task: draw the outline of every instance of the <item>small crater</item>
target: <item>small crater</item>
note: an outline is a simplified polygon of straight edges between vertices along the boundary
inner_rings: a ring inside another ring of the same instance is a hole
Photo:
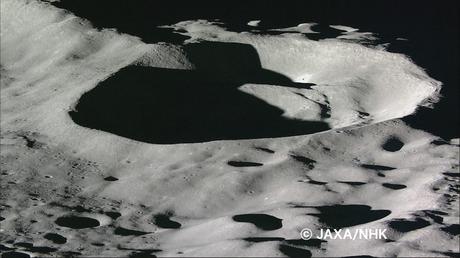
[[[306,246],[310,247],[321,248],[321,244],[328,241],[319,239],[315,239],[313,238],[308,240],[300,239],[293,239],[284,241],[286,242],[286,243],[298,246]]]
[[[255,162],[237,161],[228,161],[227,164],[234,167],[255,167],[264,166],[262,165],[264,164]]]
[[[158,256],[151,254],[147,252],[134,252],[132,253],[127,257],[132,258],[154,258]]]
[[[444,172],[446,173],[442,173],[445,175],[451,177],[460,177],[460,173]]]
[[[313,169],[316,162],[316,161],[313,160],[309,158],[303,156],[297,155],[290,155],[293,159],[302,163],[306,165],[309,169]]]
[[[92,218],[69,215],[70,216],[66,216],[60,217],[55,221],[56,224],[60,226],[65,227],[76,229],[91,228],[99,226],[100,224],[98,220]]]
[[[422,228],[429,226],[430,224],[429,222],[421,218],[417,218],[414,220],[396,219],[391,221],[388,223],[390,227],[397,231],[404,233],[408,232]]]
[[[448,145],[449,143],[441,139],[436,139],[438,140],[434,140],[430,143],[438,146],[443,145]]]
[[[444,219],[443,217],[436,215],[437,214],[432,211],[429,210],[425,211],[424,210],[424,215],[428,216],[430,218],[437,223],[442,224]]]
[[[254,147],[254,149],[264,152],[272,154],[276,152],[268,148],[260,147]]]
[[[21,135],[22,138],[26,141],[26,145],[28,148],[37,149],[41,148],[43,144],[40,143],[36,141],[36,140],[29,137],[25,135]]]
[[[284,238],[276,237],[250,237],[242,239],[245,240],[245,241],[254,243],[263,242],[277,241],[281,241],[285,240]]]
[[[233,216],[233,220],[237,222],[241,222],[250,223],[254,224],[257,228],[259,228],[263,230],[274,230],[278,229],[282,227],[282,219],[269,215],[265,214],[240,214],[242,215],[237,215]]]
[[[3,253],[1,257],[4,258],[30,258],[31,256],[25,253],[18,252],[12,251],[13,252],[9,252]]]
[[[35,246],[37,247],[32,247],[25,249],[28,251],[33,252],[46,254],[57,251],[58,249],[50,247],[42,246]]]
[[[383,183],[382,186],[383,186],[390,189],[394,190],[398,190],[403,189],[408,187],[406,185],[398,184],[387,183]]]
[[[404,145],[404,144],[398,137],[392,136],[386,140],[382,146],[382,150],[383,149],[390,152],[395,152],[400,150]]]
[[[111,176],[107,176],[109,177],[105,177],[104,180],[107,181],[115,181],[120,180],[118,178]]]
[[[154,224],[161,228],[176,229],[180,228],[182,225],[178,222],[171,220],[169,215],[161,214],[157,214],[159,215],[155,215],[153,219],[154,220]]]
[[[397,168],[385,166],[380,165],[366,164],[365,164],[360,165],[364,168],[374,170],[383,171],[387,171],[394,170]]]
[[[340,183],[347,184],[353,186],[360,186],[366,184],[366,182],[362,182],[348,181],[337,181]]]
[[[16,242],[18,243],[14,243],[14,246],[24,247],[25,248],[29,248],[33,247],[33,244],[32,243],[20,242]]]
[[[441,253],[447,257],[458,257],[460,256],[460,252],[456,252],[446,251],[448,252],[443,252]]]
[[[448,213],[442,211],[436,210],[428,210],[426,211],[433,214],[442,215],[448,215]]]
[[[327,184],[327,182],[323,182],[312,180],[310,179],[308,182],[308,183],[318,185],[323,185]]]
[[[337,229],[363,224],[381,219],[389,215],[392,212],[388,210],[372,210],[370,206],[364,205],[334,205],[330,206],[324,206],[316,207],[320,212],[320,214],[307,214],[318,217],[320,222],[332,228]]]
[[[128,257],[157,257],[150,253],[159,252],[163,251],[160,249],[140,249],[126,248],[119,245],[117,248],[117,249],[122,250],[126,250],[135,251]]]
[[[287,256],[293,258],[305,258],[312,257],[312,253],[308,250],[296,247],[294,247],[287,245],[281,244],[279,247],[280,252],[281,252]]]
[[[44,235],[44,238],[49,240],[56,244],[65,244],[67,241],[68,240],[64,237],[58,234],[54,233],[48,233]]]
[[[150,234],[147,232],[140,231],[127,229],[121,227],[117,227],[114,232],[114,234],[124,236],[139,236],[147,234]]]
[[[366,112],[360,111],[358,111],[359,116],[362,118],[364,118],[370,116],[370,114]]]
[[[460,224],[451,224],[451,225],[444,227],[441,228],[441,230],[445,231],[443,232],[449,233],[451,235],[456,236],[460,234]]]

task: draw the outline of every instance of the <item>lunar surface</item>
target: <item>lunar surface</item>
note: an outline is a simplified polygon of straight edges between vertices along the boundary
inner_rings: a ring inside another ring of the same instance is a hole
[[[152,41],[128,31],[100,26],[58,2],[29,0],[1,0],[1,100],[0,251],[3,257],[55,256],[148,257],[258,256],[265,257],[409,256],[413,257],[456,256],[459,252],[459,135],[447,137],[414,125],[411,121],[418,119],[428,123],[421,110],[434,110],[443,103],[445,82],[431,76],[408,55],[390,51],[377,34],[345,25],[305,22],[290,26],[262,28],[263,20],[248,20],[243,30],[232,27],[220,20],[188,19],[159,26],[155,30],[169,32],[171,41]],[[316,236],[324,229],[348,230],[385,229],[385,238],[360,239],[316,238],[307,239],[301,233],[308,227]]]

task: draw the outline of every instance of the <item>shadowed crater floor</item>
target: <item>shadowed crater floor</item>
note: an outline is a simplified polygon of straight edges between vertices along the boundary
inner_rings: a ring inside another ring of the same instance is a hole
[[[237,215],[233,216],[233,220],[237,222],[241,222],[250,223],[254,224],[256,227],[260,229],[270,231],[268,230],[273,230],[280,229],[282,226],[282,219],[266,214],[239,214],[241,215]]]
[[[83,217],[70,215],[71,216],[67,216],[59,217],[55,222],[56,224],[60,226],[76,229],[91,228],[96,227],[100,225],[99,221],[95,219],[87,217]]]
[[[280,137],[309,134],[330,129],[324,122],[289,119],[282,116],[284,111],[256,97],[238,90],[240,86],[246,83],[278,85],[296,88],[308,88],[312,85],[308,83],[295,83],[285,76],[262,68],[256,51],[251,45],[231,43],[203,42],[205,43],[188,44],[185,49],[189,58],[197,70],[182,70],[135,66],[125,67],[111,77],[100,83],[96,88],[82,96],[74,111],[69,113],[74,122],[82,126],[108,132],[143,142],[165,144],[207,142],[207,141]]]
[[[333,205],[331,206],[321,206],[315,208],[321,213],[317,214],[308,214],[318,217],[319,221],[332,228],[337,229],[363,224],[381,219],[392,213],[388,210],[372,210],[371,206],[363,205]]]

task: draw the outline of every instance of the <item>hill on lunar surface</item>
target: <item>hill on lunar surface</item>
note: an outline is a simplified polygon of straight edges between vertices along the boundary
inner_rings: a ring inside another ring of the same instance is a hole
[[[105,1],[107,13],[94,21],[95,10],[66,0],[54,3],[31,0],[1,0],[1,114],[0,249],[2,255],[59,256],[267,256],[271,257],[352,256],[453,256],[459,253],[459,206],[458,202],[459,164],[459,139],[448,129],[419,128],[418,113],[446,106],[442,94],[455,92],[448,83],[456,81],[450,74],[434,79],[409,56],[394,52],[373,32],[330,21],[323,24],[306,21],[295,24],[271,24],[258,17],[236,24],[226,20],[202,19],[178,12],[163,24],[143,25],[152,10],[148,8],[125,6],[126,17],[138,17],[125,24],[112,12],[124,10]],[[388,239],[359,240],[317,239],[303,240],[299,234],[304,227],[317,232],[324,228],[347,229],[372,228],[386,229]]]

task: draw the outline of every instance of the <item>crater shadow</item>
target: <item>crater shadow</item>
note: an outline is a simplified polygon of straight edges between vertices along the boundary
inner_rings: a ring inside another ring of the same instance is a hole
[[[60,226],[65,227],[76,229],[92,228],[97,227],[101,224],[98,220],[92,218],[69,215],[70,216],[63,216],[58,218],[55,222],[56,224]]]
[[[298,88],[308,88],[311,84],[297,83],[282,74],[261,68],[259,57],[255,49],[250,45],[235,43],[203,42],[185,46],[187,55],[196,68],[195,70],[184,70],[134,66],[125,67],[101,83],[94,89],[83,95],[74,110],[69,113],[74,122],[82,126],[108,132],[128,138],[148,143],[167,144],[204,142],[218,140],[248,139],[280,137],[309,134],[329,129],[328,123],[289,119],[282,116],[283,110],[237,89],[245,83],[266,84]]]
[[[320,222],[331,228],[337,229],[359,225],[367,223],[381,219],[391,214],[391,210],[375,210],[371,207],[366,205],[358,205],[355,204],[351,205],[338,205],[324,206],[314,207],[321,213],[317,214],[308,214],[318,217]]]
[[[254,224],[257,228],[268,231],[275,230],[282,228],[282,219],[277,218],[277,217],[266,214],[240,214],[232,217],[233,220],[237,222],[241,222],[250,223]]]

